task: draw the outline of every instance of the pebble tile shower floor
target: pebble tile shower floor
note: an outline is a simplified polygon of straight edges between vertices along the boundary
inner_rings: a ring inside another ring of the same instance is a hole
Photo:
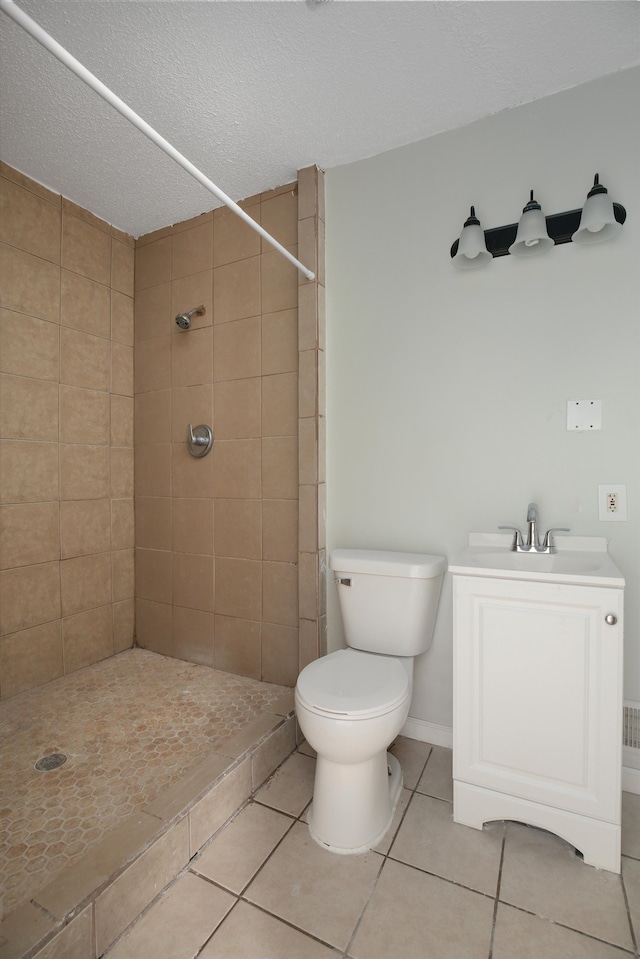
[[[0,704],[0,721],[3,731],[0,747],[0,815],[2,822],[0,857],[4,915],[32,897],[33,893],[79,857],[135,809],[151,801],[156,795],[286,693],[285,687],[263,683],[134,648],[58,680],[16,696]],[[66,763],[54,769],[39,772],[34,766],[41,758],[60,752],[68,757]]]

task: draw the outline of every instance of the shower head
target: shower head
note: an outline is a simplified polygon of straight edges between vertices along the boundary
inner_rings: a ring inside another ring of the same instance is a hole
[[[188,330],[191,325],[191,317],[194,315],[204,315],[206,311],[205,306],[202,305],[184,313],[178,314],[175,319],[176,324],[183,330]]]

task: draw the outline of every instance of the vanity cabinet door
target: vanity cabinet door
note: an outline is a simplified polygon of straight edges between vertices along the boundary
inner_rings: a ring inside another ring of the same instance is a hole
[[[623,593],[621,589],[558,585],[455,575],[454,580],[454,779],[613,823],[620,822],[622,683],[622,635]],[[610,626],[604,617],[616,618]]]

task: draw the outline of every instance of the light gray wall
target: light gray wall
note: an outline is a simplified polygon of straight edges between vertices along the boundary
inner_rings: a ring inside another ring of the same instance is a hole
[[[625,695],[640,701],[640,456],[640,126],[637,113],[640,69],[634,68],[403,148],[326,172],[327,232],[328,545],[436,552],[452,558],[465,547],[469,531],[492,531],[501,523],[523,525],[528,501],[538,502],[542,527],[569,526],[574,534],[607,536],[610,553],[626,577]],[[455,271],[448,253],[473,203],[485,229],[517,221],[532,187],[548,215],[582,206],[595,172],[627,211],[627,223],[615,241],[585,247],[570,243],[533,258],[501,257],[482,270]],[[432,648],[418,660],[412,718],[450,726],[452,722],[451,583],[447,573]],[[602,399],[604,428],[594,433],[566,431],[566,405],[570,398]],[[596,486],[613,482],[628,485],[628,522],[599,522]],[[332,585],[328,587],[329,649],[342,645],[341,626]]]

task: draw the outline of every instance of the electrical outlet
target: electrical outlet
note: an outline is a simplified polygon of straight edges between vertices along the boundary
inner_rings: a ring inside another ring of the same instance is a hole
[[[602,521],[627,521],[627,508],[626,485],[622,484],[607,484],[598,486],[599,519]]]

